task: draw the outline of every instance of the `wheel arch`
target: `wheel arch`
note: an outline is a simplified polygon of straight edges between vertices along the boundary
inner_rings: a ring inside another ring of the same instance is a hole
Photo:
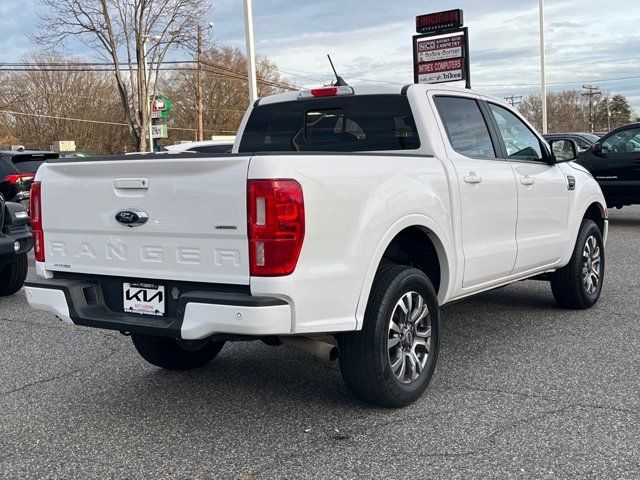
[[[594,221],[604,236],[605,230],[605,222],[608,217],[607,207],[598,201],[593,201],[585,209],[583,214],[582,219],[590,219]]]
[[[443,303],[451,287],[454,269],[453,258],[448,252],[452,251],[448,236],[435,221],[425,215],[410,215],[398,221],[388,229],[376,249],[369,266],[359,296],[356,313],[356,329],[360,330],[363,324],[364,316],[374,279],[379,267],[386,262],[412,265],[423,270],[434,284],[439,303]],[[409,257],[410,253],[420,253],[428,255],[418,255],[417,259]],[[415,248],[404,252],[402,248],[408,246]],[[433,262],[433,253],[437,261],[437,266]],[[386,253],[393,253],[393,257],[389,257]],[[405,254],[404,258],[398,255]],[[423,238],[424,244],[420,243]]]

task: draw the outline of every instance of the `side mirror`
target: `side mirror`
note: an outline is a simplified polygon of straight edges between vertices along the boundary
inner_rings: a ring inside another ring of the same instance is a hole
[[[596,156],[605,157],[607,156],[607,150],[603,149],[602,144],[599,142],[594,142],[596,143],[592,144],[589,150]]]
[[[566,162],[574,160],[578,158],[579,152],[579,148],[577,144],[574,140],[568,139],[563,139],[559,138],[557,139],[553,139],[549,141],[554,158],[556,163]]]

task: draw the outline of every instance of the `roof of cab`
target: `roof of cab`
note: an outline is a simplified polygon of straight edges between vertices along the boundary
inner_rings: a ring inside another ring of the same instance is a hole
[[[432,90],[444,90],[454,92],[470,92],[470,90],[459,87],[448,86],[441,84],[386,84],[382,85],[349,85],[353,90],[355,95],[386,95],[401,94],[406,92],[407,88],[419,88],[425,91]],[[302,88],[299,90],[282,93],[260,98],[255,102],[253,106],[263,105],[293,101],[297,100],[301,92],[311,90],[311,88]],[[330,88],[330,86],[319,86],[313,88]],[[483,95],[475,90],[471,92],[481,95]]]

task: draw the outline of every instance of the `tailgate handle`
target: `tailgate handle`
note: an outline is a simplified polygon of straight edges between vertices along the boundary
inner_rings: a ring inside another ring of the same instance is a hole
[[[115,178],[114,181],[114,188],[119,189],[145,189],[145,190],[149,188],[149,178]]]

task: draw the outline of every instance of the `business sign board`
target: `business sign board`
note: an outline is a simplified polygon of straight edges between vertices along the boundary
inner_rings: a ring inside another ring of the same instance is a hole
[[[168,138],[168,128],[167,124],[158,124],[154,125],[151,125],[151,132],[154,139],[159,138]],[[148,138],[148,134],[147,132],[147,136]]]
[[[447,30],[461,28],[463,25],[463,11],[459,9],[445,11],[416,16],[416,33],[426,33],[441,32]]]
[[[449,36],[444,38],[419,40],[417,43],[418,61],[420,63],[458,58],[462,58],[463,54],[463,47],[462,36],[459,35],[455,36]]]
[[[462,26],[462,10],[452,10],[419,16],[416,19],[416,28],[418,32],[429,32],[413,36],[414,77],[414,83],[439,83],[457,81],[465,81],[466,87],[470,87],[468,29]]]
[[[461,57],[454,59],[421,63],[418,66],[418,83],[439,83],[464,80],[463,67],[463,61]]]
[[[151,118],[154,119],[167,119],[168,117],[168,110],[152,110],[151,114]]]

